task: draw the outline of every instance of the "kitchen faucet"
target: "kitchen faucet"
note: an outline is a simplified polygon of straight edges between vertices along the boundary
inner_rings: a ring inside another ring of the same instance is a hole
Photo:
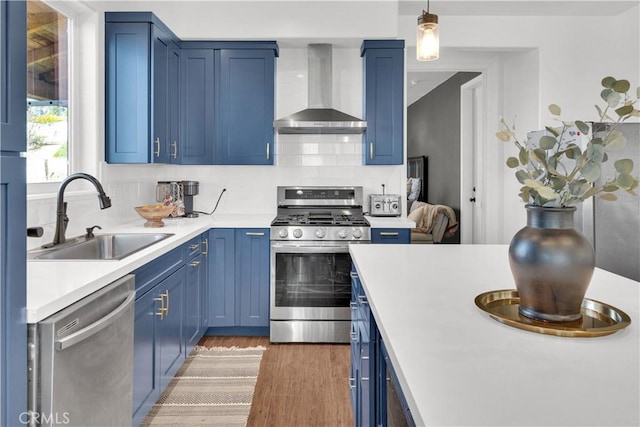
[[[62,181],[58,190],[57,194],[56,227],[53,241],[43,247],[52,247],[66,242],[65,233],[69,220],[68,216],[66,215],[67,207],[67,202],[64,202],[64,192],[68,184],[72,181],[78,179],[84,179],[92,183],[98,191],[98,196],[100,205],[100,209],[105,209],[111,207],[111,200],[105,193],[101,184],[95,177],[85,173],[75,173],[70,175]]]

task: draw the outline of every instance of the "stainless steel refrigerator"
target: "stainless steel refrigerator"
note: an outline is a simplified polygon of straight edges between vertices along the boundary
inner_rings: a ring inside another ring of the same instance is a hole
[[[583,230],[593,243],[596,256],[596,266],[640,282],[640,196],[633,196],[620,190],[615,193],[619,200],[613,202],[609,202],[594,198],[583,207]],[[627,139],[627,143],[623,151],[611,153],[610,160],[602,164],[602,173],[599,184],[604,180],[615,174],[614,161],[621,158],[631,158],[634,163],[633,175],[637,177],[640,173],[640,123],[625,123],[619,125],[618,129],[622,131]],[[607,124],[594,124],[592,129],[596,132]],[[640,193],[640,189],[636,189],[636,193]]]

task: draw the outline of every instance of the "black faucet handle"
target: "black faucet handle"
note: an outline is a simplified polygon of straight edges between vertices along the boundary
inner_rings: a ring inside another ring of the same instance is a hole
[[[85,237],[88,239],[96,237],[95,236],[93,232],[94,228],[95,230],[96,228],[101,230],[102,228],[98,225],[94,225],[94,226],[86,228],[86,233]]]
[[[43,228],[38,226],[36,227],[28,227],[27,230],[27,236],[30,237],[42,237],[44,232]]]

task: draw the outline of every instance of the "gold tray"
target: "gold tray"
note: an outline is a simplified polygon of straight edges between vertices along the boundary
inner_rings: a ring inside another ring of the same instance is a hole
[[[597,301],[585,298],[581,306],[582,319],[574,322],[566,323],[554,323],[535,320],[522,315],[518,311],[520,299],[517,290],[511,289],[507,290],[499,290],[482,293],[475,298],[475,304],[495,320],[513,327],[543,334],[567,337],[595,337],[609,335],[628,326],[631,322],[630,317],[622,311],[610,305]]]

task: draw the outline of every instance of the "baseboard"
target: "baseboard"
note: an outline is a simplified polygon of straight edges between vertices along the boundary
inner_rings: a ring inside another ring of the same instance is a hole
[[[269,336],[270,332],[269,327],[244,327],[234,326],[232,327],[209,327],[206,331],[204,335],[207,336]]]

